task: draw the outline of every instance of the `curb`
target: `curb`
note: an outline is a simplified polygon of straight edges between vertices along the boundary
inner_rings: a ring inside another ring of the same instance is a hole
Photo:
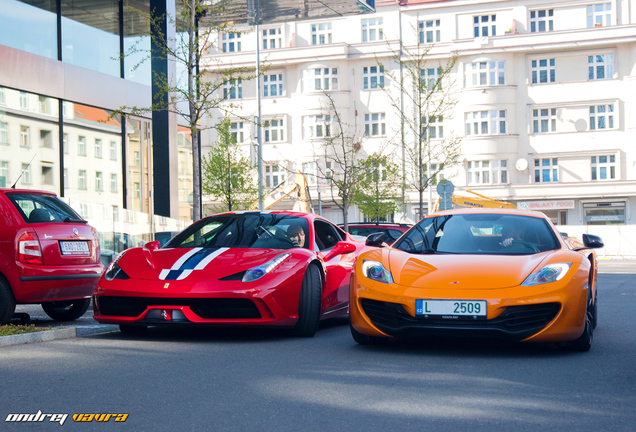
[[[72,338],[76,338],[76,328],[61,328],[59,329],[55,329],[35,332],[15,335],[1,336],[0,339],[0,347],[25,344]]]

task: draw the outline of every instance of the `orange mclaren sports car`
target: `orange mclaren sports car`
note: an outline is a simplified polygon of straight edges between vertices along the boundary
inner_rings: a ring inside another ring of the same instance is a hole
[[[540,212],[495,209],[483,210],[465,209],[435,213],[423,219],[390,247],[374,249],[363,253],[358,257],[351,279],[350,300],[350,320],[352,337],[360,344],[378,344],[393,338],[432,335],[498,338],[516,341],[557,342],[574,350],[587,351],[591,348],[593,331],[597,320],[597,299],[596,295],[597,261],[593,248],[603,247],[602,239],[593,235],[583,235],[583,243],[564,240],[549,219]],[[382,241],[369,236],[367,244]]]

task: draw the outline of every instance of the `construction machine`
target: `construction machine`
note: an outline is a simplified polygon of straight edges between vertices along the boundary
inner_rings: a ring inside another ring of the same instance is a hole
[[[475,192],[470,190],[464,190],[476,196],[476,197],[458,195],[453,193],[450,198],[453,204],[456,205],[471,208],[507,208],[514,209],[517,207],[512,204],[505,201],[501,201]],[[433,209],[433,213],[439,211],[439,202],[440,198],[438,198]]]
[[[276,204],[286,198],[295,196],[296,200],[293,210],[308,213],[314,213],[307,181],[305,175],[300,172],[293,174],[284,182],[277,186],[263,198],[264,210],[268,210]],[[250,210],[258,210],[259,201],[255,201],[250,207]]]

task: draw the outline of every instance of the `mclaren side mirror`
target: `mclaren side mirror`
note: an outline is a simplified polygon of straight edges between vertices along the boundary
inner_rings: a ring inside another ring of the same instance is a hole
[[[605,246],[602,240],[599,236],[588,234],[584,234],[582,235],[584,247],[577,247],[572,250],[577,251],[592,248],[601,248]]]
[[[380,247],[384,246],[384,240],[386,236],[386,234],[382,232],[376,232],[378,233],[373,233],[368,236],[367,237],[365,243],[368,246],[376,247]]]
[[[324,261],[328,261],[337,256],[340,255],[351,253],[356,251],[356,247],[354,244],[342,241],[339,241],[324,257]]]

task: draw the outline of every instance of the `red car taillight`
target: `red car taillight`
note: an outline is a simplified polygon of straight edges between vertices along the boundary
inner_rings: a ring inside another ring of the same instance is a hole
[[[19,261],[24,263],[33,264],[43,264],[42,250],[37,235],[33,232],[27,232],[22,234],[18,241]]]

